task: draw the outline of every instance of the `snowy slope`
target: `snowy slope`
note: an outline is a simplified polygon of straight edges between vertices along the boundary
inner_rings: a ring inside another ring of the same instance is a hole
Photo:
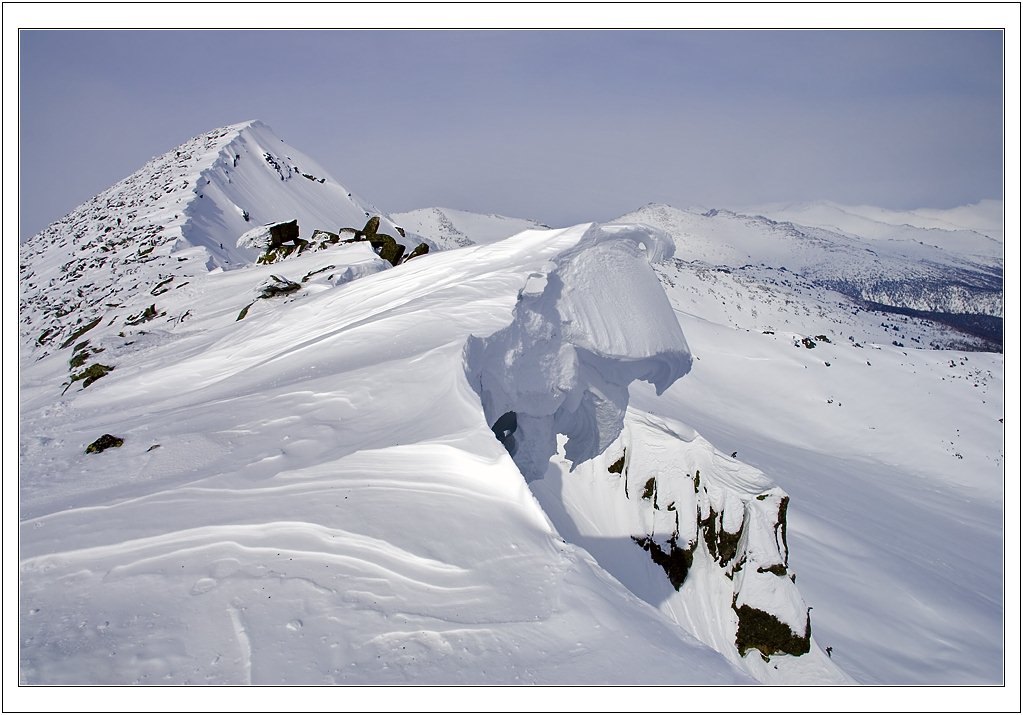
[[[735,594],[710,556],[702,529],[676,532],[671,516],[683,510],[677,498],[693,487],[697,468],[704,484],[724,485],[728,474],[743,474],[750,489],[789,494],[787,574],[798,576],[799,597],[812,608],[813,642],[809,657],[773,656],[767,664],[754,654],[741,660],[749,673],[772,682],[840,682],[843,676],[865,683],[999,683],[1003,668],[1002,521],[1004,510],[1004,361],[1000,354],[925,349],[931,341],[952,341],[939,325],[904,316],[865,311],[846,296],[824,289],[796,273],[757,265],[735,268],[682,258],[688,250],[716,251],[716,261],[757,249],[750,243],[731,244],[721,233],[694,234],[668,259],[655,267],[686,336],[694,360],[691,372],[658,397],[648,385],[636,384],[621,437],[600,456],[572,471],[562,448],[543,478],[529,484],[562,536],[590,551],[601,565],[643,599],[736,661],[737,651],[722,647],[721,620],[736,617],[724,603]],[[681,548],[696,538],[689,574],[677,593],[660,565],[648,558],[634,559],[635,535],[648,535],[667,553],[671,536]],[[729,498],[738,504],[749,491],[733,490]],[[825,661],[842,669],[815,671]],[[834,649],[830,660],[820,652],[826,646]],[[648,478],[655,481],[644,499]]]
[[[582,550],[563,542],[537,504],[507,452],[490,432],[479,398],[467,382],[462,354],[470,334],[490,335],[509,323],[518,292],[535,275],[566,281],[611,242],[634,242],[636,233],[604,234],[583,228],[526,234],[514,241],[433,255],[338,286],[314,284],[284,298],[261,302],[240,322],[233,316],[240,299],[272,271],[310,272],[328,262],[378,261],[363,244],[297,256],[284,264],[213,273],[195,284],[195,329],[183,338],[122,346],[117,370],[85,389],[59,390],[65,355],[50,355],[23,372],[21,467],[21,581],[22,676],[26,682],[348,682],[397,683],[468,682],[743,682],[748,677],[612,579]],[[84,446],[105,432],[124,438],[123,447],[86,455]],[[560,256],[574,256],[564,277],[551,269]]]
[[[160,156],[33,237],[20,248],[20,329],[23,345],[32,345],[32,353],[47,353],[83,327],[98,319],[97,334],[118,325],[152,305],[161,313],[165,295],[217,268],[230,269],[248,265],[260,254],[257,250],[237,247],[238,237],[259,225],[298,219],[300,234],[307,240],[317,228],[334,232],[343,227],[362,228],[370,215],[381,215],[378,210],[355,197],[312,159],[281,141],[263,122],[251,121],[215,130],[197,137]],[[384,215],[380,230],[399,235]]]
[[[407,212],[392,214],[394,221],[407,230],[429,238],[438,246],[446,249],[462,247],[477,244],[488,244],[511,236],[526,230],[551,228],[534,221],[491,214],[480,214],[448,208],[425,208]]]
[[[695,359],[692,374],[656,399],[644,388],[633,390],[634,408],[684,421],[724,451],[735,450],[740,459],[764,471],[791,496],[788,543],[800,593],[812,610],[814,637],[820,645],[834,647],[833,659],[849,675],[862,683],[1000,683],[1003,665],[1002,522],[1005,506],[1004,363],[1000,354],[820,343],[812,350],[795,344],[801,333],[762,335],[679,314]]]
[[[896,211],[867,206],[846,206],[827,201],[764,205],[742,209],[742,213],[749,215],[763,215],[775,220],[822,228],[872,239],[898,239],[919,240],[963,253],[999,258],[1003,253],[1004,234],[1003,223],[1003,201],[985,200],[976,204],[949,209],[919,209],[911,211]]]
[[[735,268],[753,265],[794,272],[818,284],[857,299],[886,306],[929,312],[1002,316],[1002,260],[1000,251],[964,255],[916,240],[903,238],[867,241],[858,236],[715,209],[700,213],[652,204],[617,219],[621,221],[643,223],[663,229],[676,238],[679,259]],[[977,240],[992,244],[994,240],[976,235]]]

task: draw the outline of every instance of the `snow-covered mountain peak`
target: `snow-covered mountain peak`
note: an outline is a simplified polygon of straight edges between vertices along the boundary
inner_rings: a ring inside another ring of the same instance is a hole
[[[158,297],[212,270],[230,270],[252,264],[260,254],[260,248],[238,245],[238,238],[259,225],[297,220],[299,234],[308,240],[315,231],[360,230],[371,216],[380,216],[380,231],[395,236],[404,235],[385,214],[354,196],[315,160],[284,142],[261,120],[250,120],[206,132],[147,162],[143,167],[79,207],[26,242],[20,249],[21,331],[24,343],[45,354],[51,343],[62,344],[82,327],[98,320],[108,326],[138,316],[152,304],[152,314],[160,313]],[[419,242],[411,237],[409,249]]]
[[[438,246],[446,249],[491,243],[506,238],[526,230],[551,228],[544,224],[526,219],[513,218],[495,214],[479,214],[461,210],[437,207],[430,207],[392,215],[393,219],[409,231],[428,237]]]

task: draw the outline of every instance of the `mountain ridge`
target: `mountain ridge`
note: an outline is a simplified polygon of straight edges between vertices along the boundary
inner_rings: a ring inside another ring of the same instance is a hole
[[[402,234],[392,220],[357,201],[314,163],[251,121],[197,137],[207,167],[187,186],[177,172],[147,171],[165,193],[121,191],[125,206],[89,205],[22,254],[21,471],[21,671],[24,682],[333,683],[698,683],[991,682],[999,657],[998,475],[1001,463],[1001,355],[922,349],[939,329],[915,318],[868,312],[853,299],[818,283],[820,246],[848,247],[849,237],[756,217],[687,212],[688,238],[638,220],[552,229],[458,212],[465,244],[392,266],[369,241],[331,241],[263,265],[241,239],[253,226],[299,218],[301,235],[343,229]],[[196,211],[171,228],[150,216],[174,215],[165,197],[185,199]],[[843,591],[843,575],[868,573],[870,590]],[[805,249],[802,264],[776,264],[792,242]],[[713,241],[722,226],[747,241],[736,249]],[[348,214],[320,211],[328,189]],[[776,248],[751,262],[755,240]],[[884,595],[907,592],[916,610]]]

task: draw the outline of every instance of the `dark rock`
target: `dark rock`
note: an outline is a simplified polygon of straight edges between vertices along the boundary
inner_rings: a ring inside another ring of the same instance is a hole
[[[297,219],[288,222],[280,223],[270,226],[270,239],[268,248],[280,246],[286,243],[299,241],[299,229]]]
[[[334,244],[338,243],[340,239],[338,234],[325,230],[318,229],[314,230],[310,239],[312,243],[321,243],[320,247],[325,247],[326,243]]]
[[[83,388],[87,387],[97,380],[106,375],[114,369],[113,367],[95,363],[81,372],[76,374],[72,374],[71,379],[71,384],[77,381],[83,381]]]
[[[622,456],[609,467],[608,468],[608,472],[611,473],[622,474],[624,469],[626,455],[624,449]]]
[[[654,563],[662,567],[676,591],[680,589],[692,565],[695,548],[695,544],[691,544],[688,548],[680,548],[677,544],[677,537],[673,536],[668,542],[668,547],[667,551],[650,537],[633,537],[631,539],[649,553]]]
[[[301,284],[276,275],[271,275],[271,279],[261,287],[260,298],[271,298],[281,295],[285,295],[301,289]]]
[[[140,313],[138,315],[130,316],[125,320],[125,324],[131,326],[138,325],[158,317],[158,314],[154,304],[152,304]]]
[[[73,344],[77,339],[97,325],[101,322],[102,317],[97,317],[97,318],[78,329],[67,339],[60,345],[60,349],[63,349]],[[40,344],[44,344],[41,341]]]
[[[390,262],[392,266],[396,266],[400,263],[405,251],[405,246],[396,242],[394,238],[386,234],[375,234],[368,239],[372,247],[377,251],[381,258]]]
[[[413,249],[405,259],[405,262],[422,255],[429,253],[429,248],[428,244],[424,243],[420,243]]]
[[[797,634],[771,614],[744,604],[736,608],[733,603],[733,608],[740,617],[736,635],[736,646],[741,656],[754,647],[765,656],[782,653],[798,656],[809,652],[811,631],[809,613],[807,615],[804,635]]]
[[[109,434],[104,434],[88,446],[85,451],[87,454],[94,453],[100,453],[109,448],[117,448],[123,445],[123,439]]]

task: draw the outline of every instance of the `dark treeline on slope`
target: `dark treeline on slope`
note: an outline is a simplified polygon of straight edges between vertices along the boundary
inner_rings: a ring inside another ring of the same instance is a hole
[[[1001,353],[1003,349],[1003,317],[972,313],[956,313],[925,311],[871,302],[866,302],[866,307],[873,311],[900,314],[945,325],[965,334],[984,339],[989,343],[988,351]],[[976,350],[974,346],[964,344],[963,349]]]

